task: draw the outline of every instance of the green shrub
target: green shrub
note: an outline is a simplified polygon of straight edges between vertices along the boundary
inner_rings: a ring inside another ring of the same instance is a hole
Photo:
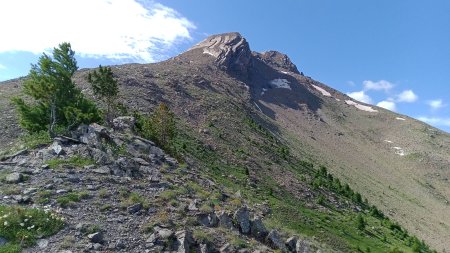
[[[63,219],[52,213],[38,209],[15,207],[0,205],[0,236],[6,239],[10,243],[0,248],[0,252],[20,252],[16,249],[20,249],[20,245],[25,247],[33,245],[37,238],[46,237],[54,234],[61,229],[64,225]]]
[[[79,194],[75,193],[69,193],[65,195],[57,198],[57,203],[62,207],[66,207],[80,201],[80,197]]]

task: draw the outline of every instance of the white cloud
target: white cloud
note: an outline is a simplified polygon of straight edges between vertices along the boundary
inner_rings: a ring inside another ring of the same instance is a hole
[[[450,118],[431,117],[430,117],[422,116],[421,117],[417,117],[418,120],[425,122],[432,125],[439,126],[443,126],[450,127]]]
[[[370,104],[372,103],[372,99],[363,91],[356,91],[358,92],[353,92],[347,93],[347,95],[354,99],[365,103]]]
[[[411,90],[405,90],[398,95],[397,102],[405,102],[409,103],[414,102],[418,99],[418,96]]]
[[[0,65],[0,70],[3,69],[7,69],[7,67],[1,64]]]
[[[365,90],[373,90],[380,91],[378,90],[388,91],[394,87],[394,84],[390,83],[389,81],[383,80],[378,81],[374,82],[374,81],[367,80],[362,82]]]
[[[446,106],[443,102],[443,100],[441,99],[435,99],[437,100],[433,100],[427,101],[427,103],[431,108],[432,110],[436,110]]]
[[[194,24],[174,10],[163,5],[152,1],[145,2],[138,0],[1,0],[0,4],[0,18],[2,37],[0,44],[0,52],[17,51],[26,51],[39,54],[52,48],[65,41],[70,42],[74,50],[80,55],[94,57],[105,57],[113,59],[132,59],[138,61],[153,61],[157,59],[179,42],[191,39],[190,31],[195,28]]]
[[[396,111],[396,103],[392,101],[387,100],[383,100],[385,101],[382,101],[378,103],[377,102],[377,106],[384,108],[391,111]]]

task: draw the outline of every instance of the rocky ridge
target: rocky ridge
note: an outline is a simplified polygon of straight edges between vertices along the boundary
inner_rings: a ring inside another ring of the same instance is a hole
[[[66,224],[63,230],[51,237],[39,239],[36,246],[24,252],[206,252],[271,252],[276,249],[286,252],[316,252],[318,248],[307,240],[281,233],[276,230],[266,228],[262,219],[272,211],[265,205],[249,206],[236,194],[227,192],[224,188],[198,173],[196,169],[179,163],[150,141],[135,135],[133,129],[134,117],[122,117],[114,120],[113,130],[97,124],[80,127],[69,136],[59,136],[52,143],[33,150],[24,150],[1,159],[0,166],[6,185],[2,186],[0,203],[6,205],[17,205],[52,210],[65,219]],[[211,204],[213,197],[216,204]]]

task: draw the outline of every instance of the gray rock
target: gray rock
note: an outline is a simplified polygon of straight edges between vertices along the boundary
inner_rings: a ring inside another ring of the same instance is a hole
[[[247,208],[245,207],[241,207],[235,212],[234,217],[235,220],[242,234],[249,234],[250,230],[250,225],[249,212]]]
[[[189,253],[191,248],[191,246],[194,242],[191,232],[186,230],[184,230],[176,232],[175,236],[177,239],[177,248],[176,252],[179,253]]]
[[[54,154],[58,156],[61,155],[65,154],[65,152],[63,148],[60,143],[55,141],[50,147]]]
[[[25,191],[24,189],[22,193],[25,195],[27,195],[35,193],[37,190],[37,188],[31,187],[30,188],[26,188]]]
[[[259,240],[263,240],[268,234],[268,231],[265,227],[260,217],[254,217],[254,218],[251,222],[251,235],[257,239]]]
[[[23,181],[24,179],[24,178],[23,174],[17,172],[13,172],[13,173],[7,175],[5,179],[6,182],[9,183],[19,183]]]
[[[211,251],[208,245],[209,244],[204,243],[206,244],[200,244],[200,253],[210,253]]]
[[[139,212],[142,208],[143,207],[141,203],[137,203],[137,204],[132,205],[127,208],[128,213],[133,214]]]
[[[298,239],[295,248],[297,253],[312,253],[317,251],[317,249],[307,241],[306,240],[302,240]]]
[[[218,216],[219,222],[219,226],[229,229],[232,229],[233,227],[233,223],[231,218],[229,214],[224,211],[222,211],[216,216]]]
[[[279,249],[283,251],[285,251],[287,250],[277,230],[271,230],[268,235],[266,239],[267,242],[269,246],[275,249]]]
[[[109,175],[110,173],[110,168],[107,166],[101,166],[101,167],[94,169],[91,170],[92,172],[103,175]]]
[[[93,248],[94,250],[98,250],[101,249],[102,245],[99,243],[94,243]]]
[[[59,194],[64,194],[68,192],[68,190],[64,189],[60,189],[56,190],[56,193]]]
[[[285,243],[286,247],[287,245],[288,250],[290,250],[292,252],[297,252],[296,249],[296,247],[298,239],[298,238],[294,236],[289,238],[288,238]]]
[[[115,131],[128,132],[132,132],[134,128],[135,124],[136,121],[134,117],[128,116],[121,116],[123,117],[118,117],[114,119],[113,120],[113,128]]]
[[[89,234],[88,236],[89,240],[93,243],[102,243],[103,241],[103,234],[101,232],[97,232],[95,233]]]
[[[205,226],[210,227],[215,227],[218,225],[219,221],[215,213],[210,213],[212,214],[200,214],[198,217],[198,219],[199,223]]]
[[[219,252],[222,253],[231,253],[235,252],[235,250],[233,246],[228,243],[224,244],[221,248],[220,246]]]
[[[166,228],[155,227],[155,230],[159,238],[163,240],[166,240],[175,235],[174,231],[171,230]]]
[[[195,201],[191,201],[188,206],[188,210],[191,211],[197,211],[199,210],[196,205],[196,201],[194,200]]]
[[[49,243],[49,241],[45,239],[39,239],[38,241],[37,239],[37,244],[40,249],[43,249],[47,247]]]
[[[31,197],[24,195],[15,195],[14,194],[13,199],[17,201],[18,204],[28,204],[32,202]]]

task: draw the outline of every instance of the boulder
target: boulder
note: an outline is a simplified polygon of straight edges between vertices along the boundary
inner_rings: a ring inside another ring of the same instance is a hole
[[[88,235],[88,240],[89,238],[90,242],[95,243],[102,243],[103,241],[103,234],[100,232],[95,232],[97,233],[93,233]]]
[[[231,220],[230,214],[226,213],[225,211],[221,211],[217,216],[219,220],[219,226],[229,229],[235,228],[233,226],[232,218]]]
[[[50,147],[54,154],[58,156],[61,155],[65,154],[65,152],[62,146],[59,142],[55,141]]]
[[[194,241],[191,232],[186,230],[184,230],[176,232],[175,236],[177,240],[176,244],[177,248],[178,249],[174,252],[181,253],[189,253],[191,248],[194,243]]]
[[[286,240],[285,244],[289,251],[293,252],[297,252],[296,249],[296,247],[298,239],[298,238],[294,236],[292,237],[291,237]]]
[[[211,213],[209,214],[200,214],[198,217],[198,219],[199,223],[205,226],[210,227],[215,227],[218,225],[219,221],[215,213]]]
[[[13,173],[8,174],[5,179],[6,182],[9,183],[19,183],[23,181],[24,179],[24,178],[23,174],[17,172],[13,172]]]
[[[251,229],[251,235],[258,240],[264,240],[264,238],[268,235],[268,231],[265,227],[260,217],[254,217],[252,221],[251,222],[251,226],[250,231]]]
[[[248,207],[241,207],[236,211],[234,215],[234,219],[241,233],[245,234],[249,234],[250,230],[250,223],[249,212],[247,208]]]
[[[274,249],[278,249],[284,251],[286,251],[287,250],[284,243],[281,238],[277,230],[271,230],[268,235],[266,239],[268,245]]]
[[[127,208],[128,213],[133,214],[138,212],[142,209],[143,205],[141,203],[137,203],[137,204],[132,205]]]
[[[113,128],[115,131],[124,132],[133,132],[136,121],[134,117],[130,116],[121,116],[123,117],[118,117],[114,119],[113,120]]]
[[[308,242],[309,241],[303,240],[298,240],[295,247],[297,253],[315,253],[317,251],[316,247],[315,247]]]

